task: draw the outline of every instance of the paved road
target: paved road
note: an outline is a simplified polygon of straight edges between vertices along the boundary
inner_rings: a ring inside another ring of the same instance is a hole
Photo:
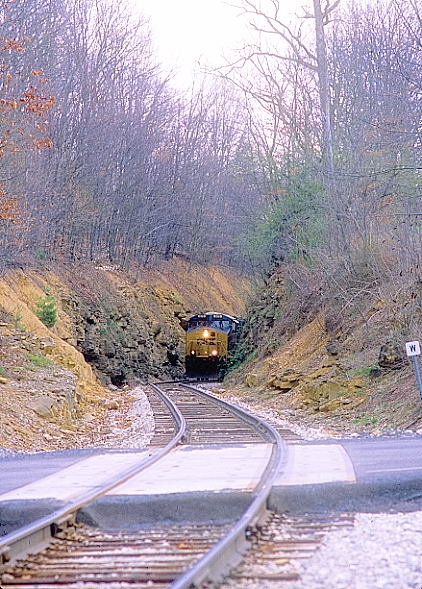
[[[422,436],[392,438],[366,438],[292,443],[288,448],[288,458],[272,490],[269,503],[271,508],[281,512],[326,511],[406,511],[422,509]],[[108,478],[127,461],[137,460],[135,451],[102,451],[97,449],[12,456],[0,460],[0,524],[6,521],[7,508],[15,514],[30,504],[37,509],[54,501],[63,502],[82,485],[85,489],[99,477]],[[177,461],[165,477],[158,477],[154,484],[146,483],[142,474],[107,496],[104,510],[107,514],[111,502],[125,504],[126,508],[139,503],[149,506],[152,496],[162,511],[164,503],[172,513],[172,497],[179,502],[182,495],[185,503],[189,504],[189,499],[205,493],[207,502],[214,501],[216,513],[219,509],[218,501],[226,501],[231,492],[235,501],[229,504],[231,509],[245,500],[241,495],[249,491],[249,476],[257,475],[260,450],[258,446],[254,465],[250,446],[242,449],[240,444],[238,449],[207,448],[205,455],[204,450],[186,447],[179,455],[186,458],[197,453],[199,462],[192,471],[191,460]],[[57,483],[47,477],[63,469]],[[226,466],[222,469],[222,454],[230,454],[225,459]],[[198,465],[203,462],[206,467],[201,470]],[[95,474],[89,465],[95,463]],[[126,455],[116,460],[115,454]]]
[[[380,481],[398,483],[405,483],[408,479],[422,478],[422,436],[415,437],[359,439],[342,441],[341,444],[352,461],[356,475],[357,481],[376,482]]]
[[[393,438],[389,437],[330,440],[292,446],[285,471],[278,480],[270,495],[270,507],[277,511],[287,511],[292,513],[342,511],[382,512],[389,511],[408,511],[422,509],[422,436],[403,436]]]

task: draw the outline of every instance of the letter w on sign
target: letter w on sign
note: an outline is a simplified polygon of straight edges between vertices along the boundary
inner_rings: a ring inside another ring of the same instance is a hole
[[[415,341],[411,342],[408,342],[404,345],[406,345],[406,353],[408,357],[420,355],[421,354],[420,343],[419,341]]]

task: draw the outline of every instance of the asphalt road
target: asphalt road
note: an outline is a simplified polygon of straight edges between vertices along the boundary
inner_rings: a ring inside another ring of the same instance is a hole
[[[422,479],[422,436],[415,437],[381,438],[345,440],[340,442],[353,463],[357,481],[370,483],[377,482],[405,483],[409,480]]]

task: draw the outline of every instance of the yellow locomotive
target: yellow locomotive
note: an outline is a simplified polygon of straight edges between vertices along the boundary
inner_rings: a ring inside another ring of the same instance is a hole
[[[226,370],[228,361],[239,338],[243,320],[230,315],[211,312],[194,315],[188,319],[186,331],[186,376],[191,377],[212,377],[221,378]]]

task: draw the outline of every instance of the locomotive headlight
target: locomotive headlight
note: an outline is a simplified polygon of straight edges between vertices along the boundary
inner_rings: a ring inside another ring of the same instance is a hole
[[[196,354],[195,350],[192,350],[191,352],[191,356],[192,354],[193,356]]]
[[[218,351],[216,350],[212,350],[211,355],[211,356],[216,357],[218,355]]]
[[[203,332],[203,336],[204,338],[208,338],[210,337],[210,333],[206,328]]]

